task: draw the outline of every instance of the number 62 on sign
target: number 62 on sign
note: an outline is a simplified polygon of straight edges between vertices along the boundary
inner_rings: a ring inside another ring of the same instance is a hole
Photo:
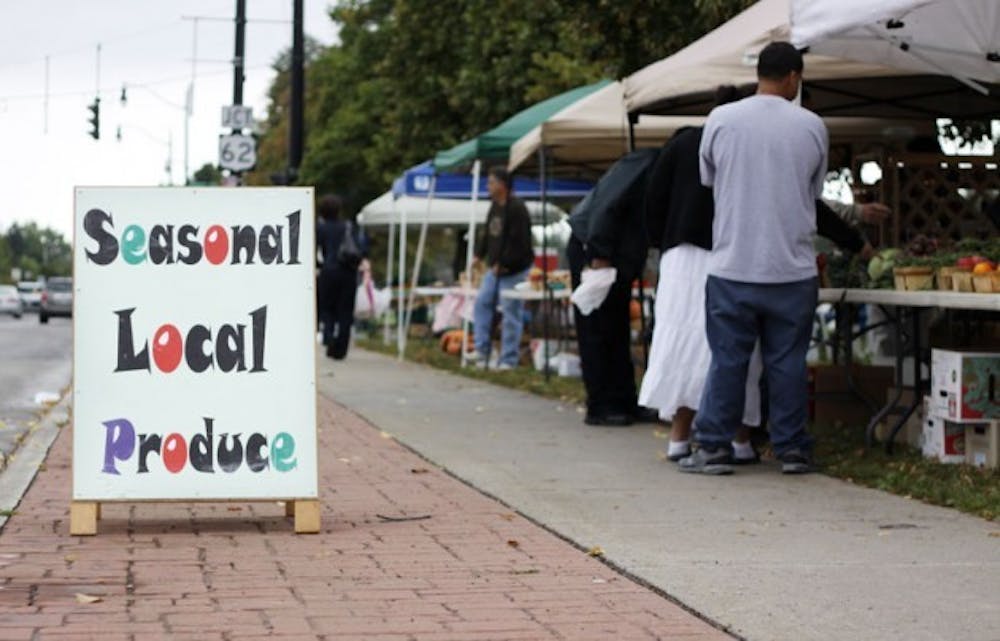
[[[229,134],[219,136],[219,166],[230,171],[244,171],[252,169],[256,163],[256,141],[253,136],[241,134]]]

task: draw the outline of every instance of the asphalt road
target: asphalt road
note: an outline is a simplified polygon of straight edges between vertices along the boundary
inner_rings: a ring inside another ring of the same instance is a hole
[[[0,467],[35,420],[42,409],[42,394],[60,394],[70,384],[72,369],[72,322],[66,318],[52,318],[47,325],[39,324],[37,314],[27,313],[20,320],[7,316],[0,316]]]

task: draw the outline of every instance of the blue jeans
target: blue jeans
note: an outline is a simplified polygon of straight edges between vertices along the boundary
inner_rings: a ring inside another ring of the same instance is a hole
[[[747,370],[755,342],[759,339],[768,392],[770,435],[775,454],[779,456],[796,447],[807,454],[811,449],[812,441],[806,431],[808,397],[806,359],[817,301],[817,278],[778,284],[743,283],[709,276],[706,286],[706,332],[712,356],[710,368],[695,421],[694,439],[708,449],[728,448],[736,429],[741,423],[744,407]]]
[[[529,270],[497,277],[491,268],[485,274],[474,305],[473,316],[475,349],[484,356],[490,351],[490,334],[493,316],[499,303],[503,316],[501,331],[501,352],[499,362],[513,366],[518,366],[520,341],[523,327],[523,302],[519,300],[505,299],[499,296],[499,292],[510,289],[527,278]]]

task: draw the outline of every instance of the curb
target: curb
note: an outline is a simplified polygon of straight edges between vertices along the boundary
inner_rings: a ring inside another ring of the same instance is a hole
[[[62,427],[69,424],[71,413],[72,388],[68,387],[63,393],[59,401],[53,405],[49,406],[19,442],[18,447],[0,461],[0,531],[15,511],[23,496],[35,478]]]

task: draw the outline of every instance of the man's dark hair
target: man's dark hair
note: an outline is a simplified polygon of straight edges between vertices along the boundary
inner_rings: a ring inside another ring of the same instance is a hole
[[[317,210],[320,217],[329,220],[334,220],[338,219],[342,208],[342,201],[340,197],[334,194],[328,194],[321,197],[317,204]]]
[[[772,42],[765,47],[758,56],[757,69],[758,78],[772,80],[779,80],[784,78],[792,71],[802,73],[804,66],[802,55],[794,46],[787,42]]]
[[[508,190],[512,190],[512,179],[508,171],[504,167],[496,166],[489,169],[488,175],[493,177],[494,179],[503,183]]]

